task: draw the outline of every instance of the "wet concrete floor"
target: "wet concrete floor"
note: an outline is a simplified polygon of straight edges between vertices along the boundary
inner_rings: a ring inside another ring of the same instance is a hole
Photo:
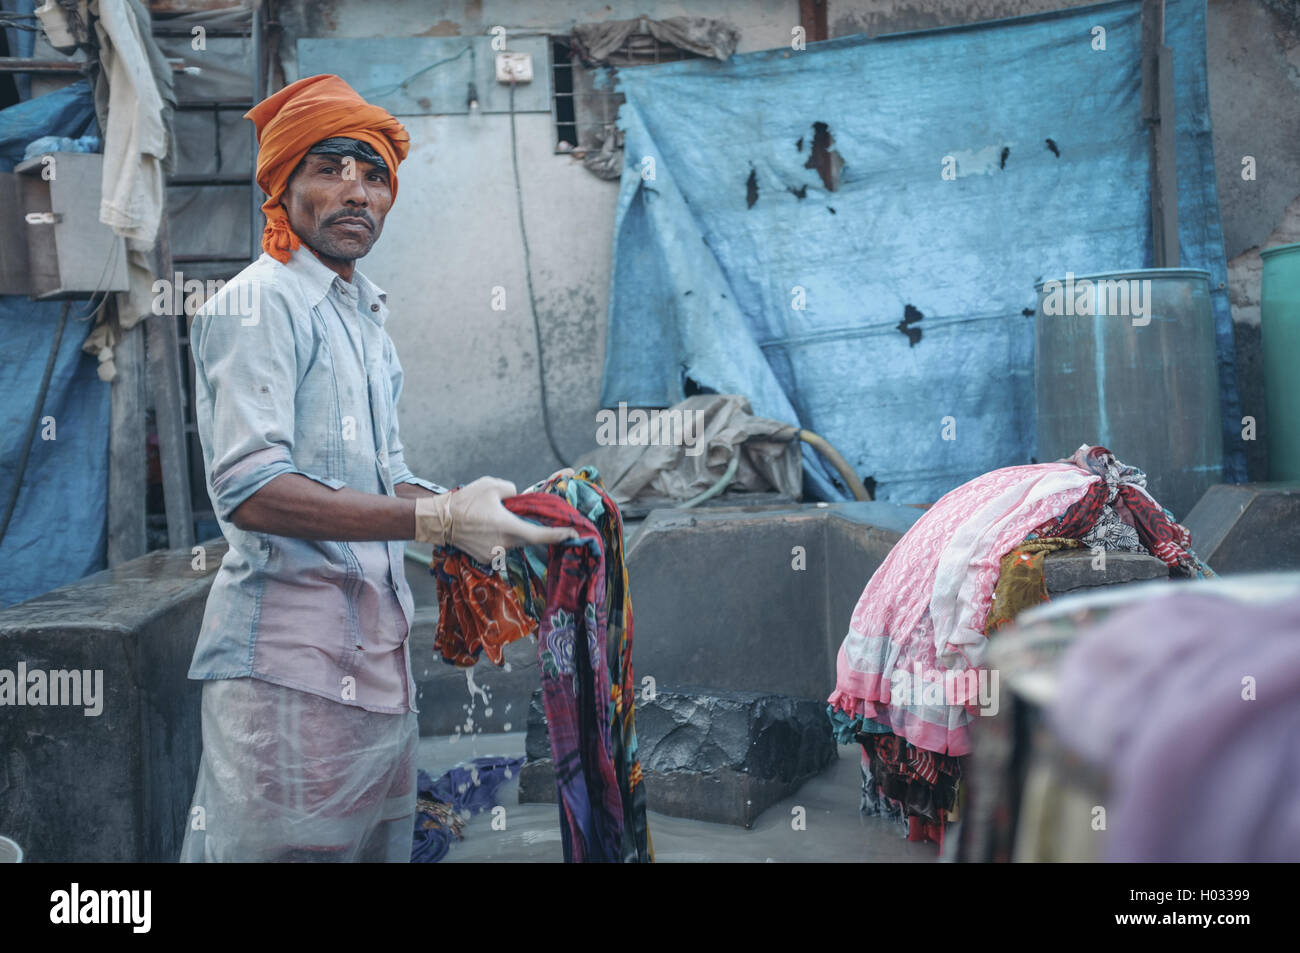
[[[649,827],[656,862],[933,862],[939,853],[935,844],[907,842],[894,821],[860,815],[860,746],[841,746],[838,760],[789,798],[766,809],[751,829],[649,813]],[[493,830],[489,812],[474,817],[464,826],[464,841],[454,842],[442,863],[487,862],[562,862],[558,809],[555,804],[518,804],[518,779],[509,781],[498,790],[498,803],[506,807],[506,830]],[[457,764],[485,756],[520,757],[524,753],[524,732],[464,737],[426,737],[421,739],[418,764],[435,779]],[[794,807],[805,808],[806,829],[793,829]]]

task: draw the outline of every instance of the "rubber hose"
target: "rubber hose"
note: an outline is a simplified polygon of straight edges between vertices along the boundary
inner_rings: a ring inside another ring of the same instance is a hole
[[[798,432],[799,438],[813,447],[830,463],[845,481],[857,501],[869,501],[874,498],[869,494],[861,480],[841,454],[824,438],[814,432],[801,428]]]
[[[720,494],[729,486],[738,469],[741,453],[741,446],[734,447],[734,452],[723,475],[710,487],[696,496],[680,504],[676,508],[691,508]]]

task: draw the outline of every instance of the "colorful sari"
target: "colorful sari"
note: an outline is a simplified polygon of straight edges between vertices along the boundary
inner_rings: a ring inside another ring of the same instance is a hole
[[[435,646],[445,661],[462,667],[473,665],[484,651],[495,664],[502,664],[504,646],[536,631],[543,695],[559,797],[565,861],[653,862],[646,815],[645,796],[634,725],[634,678],[632,668],[632,611],[624,562],[621,514],[604,492],[595,468],[584,468],[571,478],[562,477],[504,501],[505,507],[523,518],[547,526],[573,526],[581,538],[562,545],[511,550],[505,556],[504,577],[455,548],[437,547],[430,569],[438,578],[440,613]]]
[[[842,741],[858,731],[888,730],[914,745],[939,754],[964,755],[972,749],[968,726],[977,712],[978,672],[984,665],[988,643],[985,628],[1004,556],[1030,538],[1085,538],[1105,516],[1122,516],[1135,530],[1142,547],[1180,573],[1207,575],[1210,571],[1190,552],[1190,534],[1145,491],[1145,473],[1119,461],[1106,448],[1083,445],[1065,461],[1002,468],[985,474],[945,494],[906,533],[872,576],[855,608],[837,659],[837,685],[829,700],[832,720]]]

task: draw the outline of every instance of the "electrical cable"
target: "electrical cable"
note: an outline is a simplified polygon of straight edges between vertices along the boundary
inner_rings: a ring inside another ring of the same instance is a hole
[[[538,374],[540,386],[542,420],[549,447],[563,468],[571,466],[559,449],[551,428],[542,341],[533,285],[530,252],[525,226],[521,184],[517,158],[518,154],[516,138],[514,95],[515,83],[510,83],[509,88],[509,106],[512,162],[516,194],[516,203],[524,255],[524,263],[530,306],[538,356]]]
[[[358,92],[362,97],[368,99],[375,96],[387,96],[402,90],[413,80],[425,73],[437,67],[457,60],[468,52],[472,52],[472,44],[467,46],[458,53],[453,56],[436,61],[424,67],[397,83],[386,86],[373,88]]]
[[[0,28],[23,30],[31,32],[41,32],[42,29],[35,14],[28,14],[0,12]],[[31,22],[23,22],[26,20]]]

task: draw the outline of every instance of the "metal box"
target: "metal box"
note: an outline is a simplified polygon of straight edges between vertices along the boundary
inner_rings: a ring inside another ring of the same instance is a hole
[[[129,283],[124,240],[99,220],[103,158],[100,154],[57,152],[34,157],[19,164],[12,173],[0,174],[0,266],[0,294],[23,294],[42,300],[86,296],[94,292],[126,291]]]

